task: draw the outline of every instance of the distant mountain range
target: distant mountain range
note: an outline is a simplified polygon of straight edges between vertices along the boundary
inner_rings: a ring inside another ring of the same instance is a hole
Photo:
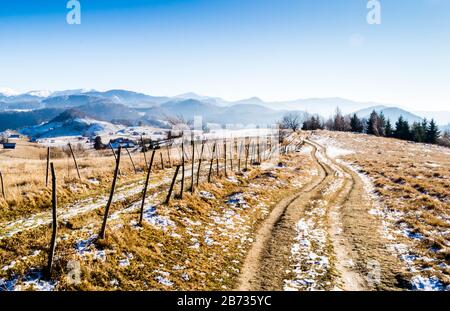
[[[165,127],[164,120],[168,117],[182,117],[188,120],[196,116],[202,116],[205,122],[224,124],[254,124],[263,126],[276,123],[288,112],[296,112],[305,116],[309,114],[318,114],[325,118],[331,116],[335,111],[337,107],[345,114],[356,113],[361,117],[368,117],[372,111],[383,112],[385,116],[394,122],[401,115],[410,122],[418,121],[425,117],[434,117],[440,125],[450,124],[450,111],[436,113],[424,111],[414,113],[397,107],[390,107],[371,102],[360,102],[339,98],[314,98],[275,102],[267,102],[257,97],[250,98],[237,101],[227,101],[217,97],[204,96],[193,93],[187,93],[171,97],[155,96],[124,90],[111,90],[103,92],[83,89],[67,90],[54,92],[43,90],[38,90],[20,94],[8,89],[4,93],[0,92],[0,130],[11,129],[22,129],[44,124],[52,121],[56,117],[67,110],[75,109],[81,113],[85,113],[88,119],[117,124],[131,125],[144,124]]]
[[[368,118],[373,111],[384,114],[385,118],[390,120],[394,123],[401,116],[410,123],[416,122],[420,122],[423,118],[405,110],[395,107],[389,107],[381,105],[359,110],[354,113],[360,118]]]

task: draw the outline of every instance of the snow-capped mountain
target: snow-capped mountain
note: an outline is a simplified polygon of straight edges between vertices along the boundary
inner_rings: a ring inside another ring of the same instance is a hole
[[[122,89],[116,89],[105,91],[98,91],[87,89],[77,89],[58,91],[36,90],[21,94],[9,88],[2,88],[0,92],[0,112],[17,111],[36,111],[43,108],[62,109],[76,108],[87,113],[95,119],[122,124],[131,124],[161,120],[169,116],[181,116],[185,118],[192,118],[193,114],[203,117],[206,121],[224,124],[231,123],[252,123],[265,124],[277,122],[285,114],[290,111],[298,111],[318,114],[325,118],[334,114],[338,107],[343,114],[355,113],[365,118],[374,108],[384,111],[385,116],[394,119],[401,114],[410,121],[418,120],[424,117],[437,119],[439,125],[447,125],[450,121],[448,111],[432,113],[422,112],[416,115],[394,105],[382,105],[372,102],[360,102],[337,97],[323,98],[310,98],[287,101],[265,101],[257,97],[253,97],[236,101],[228,101],[218,97],[205,96],[190,92],[171,97],[165,96],[154,96]]]
[[[52,97],[67,96],[75,95],[79,95],[91,92],[97,92],[93,89],[73,89],[73,90],[55,91],[51,93],[51,98]],[[50,95],[48,96],[49,98],[50,96]]]
[[[33,90],[35,91],[30,91],[25,94],[29,95],[44,98],[51,96],[53,92],[49,90]]]
[[[20,94],[21,93],[11,88],[6,88],[6,87],[4,88],[0,88],[0,96],[4,95],[2,96],[6,97],[15,96]]]

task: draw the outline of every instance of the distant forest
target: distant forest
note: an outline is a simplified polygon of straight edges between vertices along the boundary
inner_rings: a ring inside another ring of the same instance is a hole
[[[47,109],[42,109],[30,111],[12,111],[0,112],[0,132],[9,129],[20,129],[24,127],[33,126],[41,123],[46,122],[54,118],[62,112],[64,111],[64,109],[51,108]]]
[[[420,122],[414,122],[411,124],[401,116],[398,119],[394,125],[390,120],[385,118],[382,112],[378,114],[374,109],[368,118],[359,118],[356,114],[344,116],[338,108],[334,116],[325,121],[320,116],[316,115],[309,116],[302,123],[300,115],[293,113],[286,114],[280,123],[283,128],[309,130],[313,130],[326,129],[332,131],[339,131],[359,133],[364,133],[381,137],[387,137],[422,143],[437,144],[448,147],[450,147],[450,133],[447,131],[442,134],[434,120],[429,121],[424,119]]]

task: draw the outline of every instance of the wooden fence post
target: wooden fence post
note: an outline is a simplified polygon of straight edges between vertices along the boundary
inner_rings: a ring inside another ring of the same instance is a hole
[[[169,166],[173,165],[171,163],[170,151],[170,147],[171,146],[167,145],[167,153],[169,165]]]
[[[244,141],[241,141],[239,148],[238,155],[238,171],[240,174],[241,170],[241,160],[242,152],[244,148],[243,143],[244,145]]]
[[[166,199],[165,204],[169,204],[172,193],[176,180],[180,167],[180,165],[177,165],[176,168],[173,179],[172,180],[171,186],[170,186],[168,194]]]
[[[234,138],[231,142],[230,140],[230,169],[233,173],[233,164],[234,154],[235,140]]]
[[[227,177],[227,142],[225,138],[224,140],[224,169],[225,177]]]
[[[121,146],[119,146],[118,150],[118,154],[116,160],[116,165],[111,189],[110,194],[105,210],[104,218],[99,236],[102,239],[106,238],[105,237],[106,228],[109,211],[112,201],[115,189],[119,169],[121,154]]]
[[[117,156],[111,143],[109,143],[109,145],[115,159],[116,162],[117,160]]]
[[[165,167],[164,166],[163,156],[161,150],[160,152],[159,155],[160,153],[161,168],[163,171]]]
[[[133,160],[131,154],[126,146],[125,148],[132,164],[135,174],[137,174],[137,170]]]
[[[220,149],[219,145],[216,145],[216,175],[219,176],[219,155],[220,157],[219,149]]]
[[[248,164],[249,150],[250,146],[248,142],[245,147],[245,164],[244,171],[247,171],[248,169]]]
[[[211,181],[211,177],[214,160],[214,156],[216,147],[216,141],[213,146],[213,147],[211,155],[210,165],[208,177],[208,183],[212,182]]]
[[[204,141],[203,139],[202,144],[200,155],[198,167],[197,172],[196,185],[198,188],[199,180],[199,176],[200,176],[202,160],[204,149],[205,143],[205,139]]]
[[[50,154],[50,147],[47,147],[47,153],[46,170],[46,187],[48,187],[49,172],[49,168]]]
[[[113,148],[111,143],[109,143],[110,148],[113,154],[115,161],[116,163],[117,161],[117,156],[114,150],[114,148]],[[120,168],[118,174],[121,175],[121,173]]]
[[[53,163],[51,163],[52,185],[52,234],[49,252],[48,258],[47,273],[47,277],[50,278],[52,273],[52,269],[55,250],[56,246],[57,226],[57,209],[56,186],[56,179],[54,167]]]
[[[195,144],[193,134],[191,140],[192,154],[192,158],[191,177],[191,193],[194,193],[195,187],[194,180],[195,176],[194,172],[195,158]]]
[[[141,139],[142,149],[145,165],[144,171],[146,171],[148,168],[148,164],[146,156],[146,150],[147,152],[144,142],[143,137],[141,134]]]
[[[0,179],[2,191],[2,195],[4,199],[5,201],[6,199],[4,185],[3,176],[0,170]]]
[[[142,200],[140,217],[139,222],[139,226],[142,226],[143,217],[145,201],[147,190],[149,181],[150,173],[151,175],[151,170],[153,163],[156,150],[153,150],[149,166],[147,168],[147,164],[146,162],[147,171],[147,175],[144,188],[143,191],[143,195]]]
[[[261,156],[260,141],[259,137],[258,135],[257,148],[257,161],[260,165],[261,161]]]
[[[73,158],[77,173],[79,179],[81,180],[81,177],[78,166],[75,155],[74,154],[72,147],[69,141],[68,145]]]
[[[250,165],[253,165],[254,159],[255,146],[254,142],[252,142],[250,148]]]
[[[184,187],[185,169],[185,154],[184,143],[184,139],[183,137],[182,144],[182,165],[181,163],[182,173],[181,186],[180,193],[178,197],[181,199],[183,198]]]

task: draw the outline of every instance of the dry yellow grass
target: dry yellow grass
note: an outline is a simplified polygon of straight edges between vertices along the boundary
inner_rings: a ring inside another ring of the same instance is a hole
[[[25,216],[32,213],[45,210],[50,207],[51,187],[51,176],[49,176],[48,188],[46,185],[46,160],[47,148],[20,140],[15,150],[2,150],[0,154],[0,170],[3,176],[6,200],[0,195],[0,220],[5,221]],[[75,151],[82,179],[79,181],[73,160],[62,149],[52,148],[51,153],[51,160],[54,164],[56,173],[58,189],[58,199],[60,204],[64,205],[89,196],[106,191],[110,184],[114,162],[111,150],[101,152],[93,151],[80,152]],[[122,182],[133,180],[140,176],[135,175],[129,159],[124,155],[121,165],[122,174]],[[134,159],[141,168],[143,167],[143,160],[134,155],[138,159]]]
[[[168,207],[162,203],[167,193],[167,184],[162,184],[149,190],[146,209],[150,217],[142,229],[134,225],[139,217],[138,208],[141,195],[139,191],[113,203],[106,239],[89,242],[82,252],[79,246],[82,241],[93,237],[98,232],[103,216],[103,208],[91,210],[60,223],[53,280],[57,282],[57,289],[95,290],[134,289],[144,290],[159,289],[184,289],[191,290],[232,288],[236,280],[241,263],[251,242],[252,236],[260,221],[266,217],[272,207],[285,195],[300,184],[308,182],[310,177],[308,168],[313,163],[307,154],[291,154],[282,158],[287,167],[277,168],[276,163],[264,164],[260,167],[255,167],[243,174],[235,174],[229,169],[229,180],[222,175],[210,184],[202,182],[195,195],[185,194],[183,200],[173,200]],[[50,224],[19,232],[0,240],[0,266],[12,266],[8,269],[0,271],[0,279],[10,280],[16,278],[20,284],[22,277],[34,269],[42,270],[46,263],[46,254],[50,237]],[[113,157],[108,155],[94,157],[90,155],[79,159],[80,163],[86,163],[82,169],[83,178],[90,171],[93,177],[102,182],[90,191],[82,190],[85,195],[92,196],[103,187],[105,191],[109,190],[112,173]],[[141,190],[144,174],[133,175],[129,163],[121,167],[125,177],[119,182],[119,187],[135,181]],[[71,259],[81,264],[81,283],[73,284],[67,280]],[[170,181],[174,170],[169,169],[152,172],[151,184],[156,185],[160,181]],[[245,204],[231,207],[226,202],[236,193],[245,200]],[[83,182],[76,181],[74,168],[69,172],[74,176],[64,181],[81,189]],[[104,177],[97,172],[106,160],[109,165]],[[213,200],[198,195],[202,190],[214,196]],[[3,219],[12,219],[12,213],[2,211]],[[37,166],[45,166],[44,160],[35,160]],[[36,188],[30,188],[35,192],[38,187],[45,187],[40,179]],[[206,175],[209,162],[205,163],[202,175]],[[30,214],[37,212],[35,207],[25,210]],[[59,166],[60,175],[67,168]],[[173,193],[178,193],[180,189],[178,183]],[[64,190],[58,189],[58,200]],[[32,165],[23,167],[27,170],[33,170]],[[158,221],[170,224],[163,227]],[[191,185],[188,177],[185,187]],[[150,211],[155,205],[154,216]],[[74,195],[73,200],[77,199],[80,195]]]
[[[428,278],[428,285],[443,289],[450,284],[449,254],[450,244],[450,149],[438,146],[412,143],[393,139],[380,138],[366,135],[322,131],[318,131],[314,137],[330,148],[340,148],[353,153],[339,156],[347,163],[351,164],[363,176],[368,176],[373,186],[373,191],[380,205],[379,210],[373,212],[379,213],[379,218],[382,231],[390,241],[389,247],[400,259],[407,271],[407,278],[413,280],[412,284],[405,284],[407,288],[414,285],[414,280],[420,283],[418,277]]]

